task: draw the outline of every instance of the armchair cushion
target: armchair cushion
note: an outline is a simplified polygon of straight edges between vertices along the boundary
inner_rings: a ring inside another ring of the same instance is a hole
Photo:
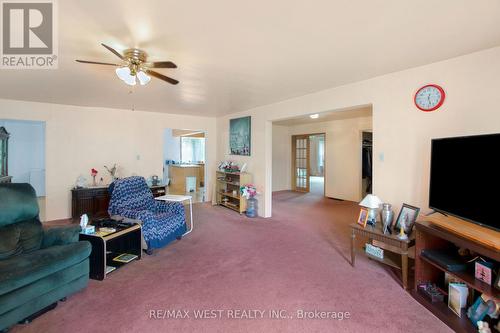
[[[0,296],[13,290],[27,285],[53,273],[69,267],[87,259],[90,254],[91,247],[89,242],[77,242],[68,245],[52,246],[52,247],[28,253],[24,253],[8,259],[0,261]]]
[[[7,183],[0,186],[0,211],[0,227],[19,222],[37,218],[39,213],[39,208],[35,191],[31,185],[26,183]]]
[[[44,231],[42,243],[41,248],[45,248],[58,245],[65,245],[77,242],[79,239],[79,234],[81,230],[80,225],[67,225],[69,226],[54,227],[45,229]]]
[[[0,260],[6,259],[10,257],[21,253],[22,249],[19,243],[20,231],[15,225],[10,225],[0,228]]]
[[[161,201],[156,201],[155,199],[155,204],[154,208],[156,212],[161,213],[181,214],[185,214],[184,208],[183,204],[179,202]]]
[[[23,253],[28,253],[40,249],[43,235],[43,232],[41,224],[37,219],[31,219],[31,220],[20,222],[2,227],[0,229],[0,260]]]

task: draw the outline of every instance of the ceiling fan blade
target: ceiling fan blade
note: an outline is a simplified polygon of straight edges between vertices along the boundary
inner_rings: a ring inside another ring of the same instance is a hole
[[[99,62],[90,61],[80,60],[76,60],[76,62],[83,63],[93,64],[104,65],[117,66],[121,66],[121,65],[109,63]]]
[[[177,65],[170,61],[162,61],[158,62],[151,62],[147,64],[149,67],[154,68],[177,68]]]
[[[124,57],[117,51],[109,46],[108,46],[103,43],[101,43],[101,45],[117,56],[122,60],[124,60]]]
[[[155,71],[150,70],[146,70],[148,71],[146,72],[152,76],[175,85],[179,83],[180,82],[176,80],[159,73]]]

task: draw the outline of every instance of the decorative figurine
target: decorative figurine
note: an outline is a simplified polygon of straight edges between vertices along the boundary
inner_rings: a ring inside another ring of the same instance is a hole
[[[408,218],[407,214],[405,214],[402,219],[400,223],[400,232],[397,239],[404,240],[408,239],[408,237],[405,233],[406,224],[408,219]]]

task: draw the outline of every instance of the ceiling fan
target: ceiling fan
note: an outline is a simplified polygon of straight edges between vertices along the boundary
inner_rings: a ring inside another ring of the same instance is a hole
[[[151,68],[178,68],[174,63],[169,61],[147,62],[147,53],[142,50],[134,48],[124,50],[122,54],[109,46],[102,43],[100,44],[114,54],[124,62],[119,64],[81,60],[76,60],[77,62],[82,63],[113,66],[117,67],[116,72],[117,76],[127,84],[130,85],[136,85],[137,80],[142,86],[150,82],[151,76],[175,85],[179,83],[179,81],[152,70]]]

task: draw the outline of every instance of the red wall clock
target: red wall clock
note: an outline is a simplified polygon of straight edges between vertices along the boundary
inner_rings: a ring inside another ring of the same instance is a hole
[[[434,84],[430,84],[422,87],[416,92],[414,98],[414,102],[417,108],[425,112],[428,112],[436,110],[444,103],[445,97],[445,93],[442,87]]]

